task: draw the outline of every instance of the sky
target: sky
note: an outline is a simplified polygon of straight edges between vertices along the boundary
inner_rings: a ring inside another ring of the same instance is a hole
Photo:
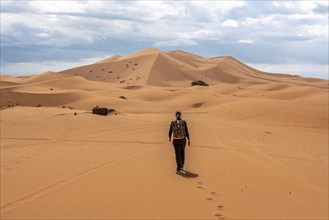
[[[182,50],[208,58],[219,56],[232,56],[257,69],[273,73],[283,73],[325,79],[329,79],[328,52],[328,1],[184,1],[101,1],[93,0],[87,1],[61,0],[53,1],[41,0],[35,1],[13,0],[1,0],[1,66],[0,73],[8,75],[23,75],[38,74],[49,70],[58,71],[93,63],[116,54],[127,55],[146,48],[155,47],[168,52],[174,50]]]

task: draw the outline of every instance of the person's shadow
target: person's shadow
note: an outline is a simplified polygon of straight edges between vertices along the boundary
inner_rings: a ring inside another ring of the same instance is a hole
[[[185,170],[182,169],[181,171],[177,172],[177,174],[183,177],[188,178],[195,178],[199,176],[198,174]]]

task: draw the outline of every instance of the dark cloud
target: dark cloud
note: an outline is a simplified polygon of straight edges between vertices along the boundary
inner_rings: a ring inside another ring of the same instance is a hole
[[[232,1],[188,2],[172,1],[166,2],[124,1],[70,1],[70,7],[66,6],[64,1],[53,1],[48,4],[42,1],[1,1],[1,61],[9,63],[40,62],[52,61],[75,62],[84,59],[106,56],[108,54],[119,54],[126,55],[139,50],[156,45],[166,51],[181,49],[207,57],[226,55],[231,55],[245,62],[260,64],[264,63],[273,64],[310,62],[316,65],[328,64],[328,4],[322,4],[304,1]]]
[[[313,12],[321,14],[329,14],[329,6],[327,5],[328,6],[324,5],[320,5],[318,4],[317,3],[316,8],[313,9]]]

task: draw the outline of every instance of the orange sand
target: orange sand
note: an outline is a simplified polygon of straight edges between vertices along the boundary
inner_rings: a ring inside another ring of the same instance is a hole
[[[1,194],[1,219],[328,219],[328,81],[280,74],[269,74],[254,69],[231,57],[220,57],[208,59],[181,51],[165,52],[155,49],[147,49],[128,56],[115,56],[91,65],[75,68],[58,73],[50,72],[32,76],[20,77],[1,76]],[[198,174],[198,178],[185,178],[176,174],[173,148],[167,137],[170,123],[177,109],[181,110],[190,130],[191,146],[186,148],[186,162],[185,169]],[[101,116],[90,114],[90,109],[96,105],[113,108],[118,111],[118,115]],[[208,82],[209,87],[190,86],[191,81],[199,79]]]

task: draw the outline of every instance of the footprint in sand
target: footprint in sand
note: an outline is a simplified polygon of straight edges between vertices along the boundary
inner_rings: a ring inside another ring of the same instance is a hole
[[[226,217],[222,217],[224,216],[220,214],[215,214],[214,216],[221,220],[224,220],[225,218]]]
[[[216,192],[211,192],[209,193],[215,196],[218,196],[218,193]]]
[[[219,205],[217,207],[218,210],[223,210],[225,206]]]
[[[212,198],[207,198],[205,199],[211,202],[214,202],[214,199]]]
[[[199,189],[206,189],[202,186],[203,184],[203,183],[199,181],[198,183],[197,181],[198,186],[196,187]]]
[[[198,181],[197,184],[197,188],[200,189],[206,190],[205,189],[207,188],[204,188],[203,183],[204,182]],[[219,220],[223,220],[226,218],[221,214],[215,213],[214,216],[218,218]],[[206,200],[212,203],[216,202],[214,198],[211,197],[207,197]],[[220,211],[224,210],[224,207],[226,206],[218,205],[216,206],[218,211]],[[208,192],[213,196],[219,196],[219,193],[214,191],[210,191],[212,192]]]
[[[220,214],[215,214],[214,216],[221,220],[224,220],[226,218],[224,217]]]

